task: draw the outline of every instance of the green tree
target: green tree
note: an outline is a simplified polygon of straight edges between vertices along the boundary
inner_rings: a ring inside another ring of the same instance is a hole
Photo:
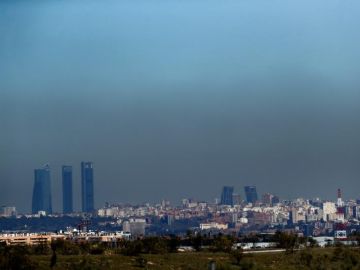
[[[43,241],[31,247],[31,250],[33,254],[40,255],[48,255],[50,253],[50,249],[49,244],[45,241]]]
[[[3,270],[34,270],[38,268],[38,264],[31,260],[31,259],[29,255],[29,252],[27,247],[19,246],[14,246],[10,247],[6,247],[4,250],[3,248],[1,255],[0,253],[0,269]]]
[[[309,251],[311,250],[305,249],[300,252],[299,259],[299,265],[304,265],[308,267],[310,267],[313,260],[313,254]]]
[[[243,249],[241,248],[236,249],[232,250],[230,254],[231,254],[231,256],[234,260],[236,265],[238,265],[239,266],[244,256]]]
[[[203,238],[201,234],[197,234],[199,235],[193,236],[191,237],[190,240],[192,246],[196,251],[200,251],[202,247],[203,243]]]
[[[178,249],[180,245],[180,238],[175,236],[174,236],[170,238],[167,243],[168,244],[168,248],[169,252],[177,252]]]
[[[79,245],[68,240],[59,239],[54,241],[54,245],[56,245],[56,248],[57,252],[63,255],[79,255],[81,251]]]
[[[309,237],[308,240],[309,246],[312,248],[319,246],[318,245],[316,240],[311,237]]]
[[[50,268],[52,269],[56,264],[57,260],[57,256],[56,252],[57,246],[55,242],[52,242],[51,245],[52,254],[50,262]]]
[[[137,267],[143,268],[147,267],[147,261],[148,263],[147,259],[142,256],[138,256],[137,258],[136,256],[135,262]]]
[[[144,253],[157,254],[162,254],[167,252],[168,246],[166,242],[163,238],[159,237],[147,237],[142,240],[143,244],[143,249]]]
[[[298,248],[299,242],[299,240],[297,235],[296,234],[280,232],[278,230],[275,235],[275,241],[277,241],[279,247],[282,248],[286,249],[287,252],[291,252],[292,253],[297,246]]]
[[[124,245],[122,249],[121,249],[123,254],[129,256],[136,256],[140,254],[143,250],[143,245],[142,241],[138,239],[139,240],[129,241],[124,242]]]
[[[215,252],[227,252],[227,253],[231,252],[233,245],[234,242],[232,238],[227,236],[219,236],[214,238],[212,245],[209,249]]]

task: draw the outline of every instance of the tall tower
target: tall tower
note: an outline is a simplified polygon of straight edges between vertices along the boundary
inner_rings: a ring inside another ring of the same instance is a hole
[[[62,178],[63,198],[63,213],[72,213],[73,211],[73,190],[72,185],[73,187],[72,181],[73,183],[72,176],[72,166],[62,166]]]
[[[43,168],[34,170],[34,183],[32,201],[32,214],[36,214],[40,211],[44,211],[48,214],[52,214],[52,206],[51,191],[50,168],[48,164],[47,164],[43,166]]]
[[[338,188],[337,193],[337,205],[338,207],[342,207],[343,206],[342,195],[341,190],[342,189]]]
[[[245,186],[244,189],[246,197],[246,199],[247,203],[251,203],[254,204],[257,200],[258,202],[258,197],[256,189],[256,186]]]
[[[94,193],[93,172],[93,163],[91,162],[81,162],[81,177],[82,197],[82,211],[85,212],[93,212],[94,210]]]
[[[233,195],[234,187],[230,186],[224,186],[222,190],[221,199],[220,204],[223,205],[233,205]]]

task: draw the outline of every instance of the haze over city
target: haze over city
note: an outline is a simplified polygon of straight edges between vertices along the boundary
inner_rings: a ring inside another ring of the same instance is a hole
[[[34,169],[50,163],[54,211],[61,211],[61,165],[72,165],[74,169],[74,195],[75,211],[80,209],[80,161],[94,161],[95,206],[100,207],[106,202],[153,202],[167,199],[175,203],[190,197],[212,201],[215,197],[219,198],[222,186],[231,185],[243,196],[242,190],[244,185],[256,185],[259,193],[272,192],[283,198],[308,197],[335,198],[337,188],[341,188],[345,198],[359,198],[360,182],[360,78],[358,74],[360,64],[359,1],[354,1],[265,1],[88,1],[0,1],[0,205],[16,205],[19,211],[29,212],[34,180]]]

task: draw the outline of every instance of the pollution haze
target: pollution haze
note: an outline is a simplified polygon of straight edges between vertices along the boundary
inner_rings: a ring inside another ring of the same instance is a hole
[[[98,208],[106,202],[158,202],[165,198],[176,204],[183,197],[210,201],[219,196],[222,185],[231,185],[243,196],[243,185],[256,185],[259,193],[271,192],[283,198],[297,197],[335,199],[337,187],[342,189],[345,198],[360,198],[360,21],[358,0],[287,1],[283,0],[130,0],[19,1],[2,0],[0,7],[0,205],[14,205],[22,212],[30,212],[35,168],[50,163],[54,211],[61,211],[61,165],[74,165],[74,196],[75,210],[80,210],[80,161],[94,161],[95,204]]]

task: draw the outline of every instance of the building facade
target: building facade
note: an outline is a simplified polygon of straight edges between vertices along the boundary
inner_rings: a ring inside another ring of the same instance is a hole
[[[34,183],[32,201],[32,214],[36,214],[40,211],[45,211],[47,215],[52,213],[52,205],[51,190],[50,169],[49,165],[45,165],[42,169],[35,169],[34,174]]]
[[[17,215],[16,207],[14,206],[2,206],[0,212],[0,217],[13,217]]]
[[[94,184],[93,167],[93,163],[91,162],[81,162],[81,174],[82,202],[82,211],[85,212],[93,212],[94,210]]]
[[[254,186],[245,186],[244,188],[245,192],[246,200],[247,203],[251,203],[254,204],[257,200],[258,202],[258,197],[256,187]]]
[[[220,203],[222,205],[233,205],[233,199],[234,187],[230,186],[224,186],[222,190],[221,198]]]
[[[63,198],[63,213],[72,213],[73,211],[73,184],[72,175],[73,177],[72,170],[72,166],[62,166],[62,178]]]

